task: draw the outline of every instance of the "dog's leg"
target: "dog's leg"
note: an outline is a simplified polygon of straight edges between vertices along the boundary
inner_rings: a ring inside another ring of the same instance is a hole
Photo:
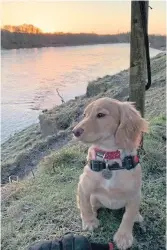
[[[114,236],[114,240],[117,245],[118,248],[122,250],[125,250],[132,246],[133,241],[133,237],[132,232],[134,223],[136,219],[139,214],[139,210],[140,198],[138,198],[128,203],[125,208],[125,212],[123,216],[122,221],[120,225],[118,230]]]
[[[97,220],[96,215],[93,211],[90,201],[90,194],[86,193],[87,192],[83,190],[81,183],[79,183],[78,188],[78,206],[80,210],[82,222],[82,226],[83,230],[92,230],[98,227],[99,223],[98,218]]]
[[[98,200],[97,198],[93,193],[90,197],[90,201],[92,208],[93,211],[96,217],[97,217],[97,213],[98,209],[102,207],[102,205]]]

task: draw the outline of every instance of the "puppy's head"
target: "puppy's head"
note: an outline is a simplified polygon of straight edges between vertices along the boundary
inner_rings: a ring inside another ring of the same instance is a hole
[[[101,98],[88,105],[84,112],[84,117],[82,121],[73,129],[74,136],[78,139],[86,143],[99,143],[113,136],[115,137],[115,141],[119,148],[126,149],[132,149],[137,147],[138,145],[141,132],[147,132],[148,127],[147,122],[143,119],[138,111],[133,107],[132,103],[126,102],[120,102],[116,100],[108,98]]]

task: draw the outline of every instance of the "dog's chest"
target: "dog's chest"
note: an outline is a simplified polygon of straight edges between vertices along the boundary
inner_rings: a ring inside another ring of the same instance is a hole
[[[104,179],[103,180],[101,183],[101,187],[103,191],[103,195],[98,196],[99,200],[103,206],[108,208],[111,209],[119,209],[125,206],[127,197],[128,197],[130,193],[129,194],[130,189],[132,192],[133,188],[131,186],[129,191],[129,187],[126,184],[126,182],[123,182],[120,178],[120,174],[118,177],[118,173],[114,171],[113,170],[112,178],[108,180]]]
[[[134,179],[131,172],[129,172],[126,170],[115,170],[117,171],[112,171],[112,177],[109,179],[102,178],[102,180],[100,186],[103,191],[111,197],[113,196],[113,193],[116,198],[118,193],[118,196],[123,198],[131,193],[136,190],[135,180]]]
[[[100,203],[104,205],[103,206],[108,208],[111,209],[117,209],[121,208],[125,206],[125,200],[123,196],[121,194],[121,198],[120,195],[121,189],[118,182],[116,181],[118,181],[115,175],[117,174],[113,173],[113,175],[111,179],[107,180],[103,179],[102,184],[101,182],[101,187],[103,191],[103,195],[98,196]],[[118,191],[118,195],[117,193]]]
[[[112,175],[110,179],[107,179],[103,178],[103,180],[101,184],[101,185],[104,189],[109,190],[117,187],[118,185],[118,179],[117,181],[115,170],[114,172],[113,170]]]
[[[112,175],[110,179],[105,179],[104,177],[101,183],[101,187],[107,191],[111,191],[115,189],[121,188],[121,181],[117,173],[115,172],[117,171],[112,171]]]

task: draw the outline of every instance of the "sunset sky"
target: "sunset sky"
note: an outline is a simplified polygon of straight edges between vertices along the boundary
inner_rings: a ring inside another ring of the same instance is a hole
[[[120,32],[125,32],[130,30],[130,1],[67,1],[34,1],[30,0],[24,1],[6,1],[2,1],[2,9],[1,25],[11,24],[12,25],[20,25],[24,23],[35,25],[45,32],[60,32],[58,31],[67,32],[93,32],[101,34],[110,34]],[[166,33],[166,5],[165,1],[158,0],[160,1],[149,1],[150,6],[154,9],[149,10],[149,33],[164,34]]]

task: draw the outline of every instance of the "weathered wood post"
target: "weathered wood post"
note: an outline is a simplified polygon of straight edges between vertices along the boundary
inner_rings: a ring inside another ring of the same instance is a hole
[[[141,15],[139,1],[131,1],[131,34],[130,55],[130,72],[129,93],[129,101],[135,102],[136,104],[136,108],[140,111],[142,116],[144,116],[145,96],[146,74],[146,57],[145,50],[144,37],[142,21],[142,17]],[[148,27],[148,5],[149,1],[143,1],[145,2],[146,14],[146,24]]]

